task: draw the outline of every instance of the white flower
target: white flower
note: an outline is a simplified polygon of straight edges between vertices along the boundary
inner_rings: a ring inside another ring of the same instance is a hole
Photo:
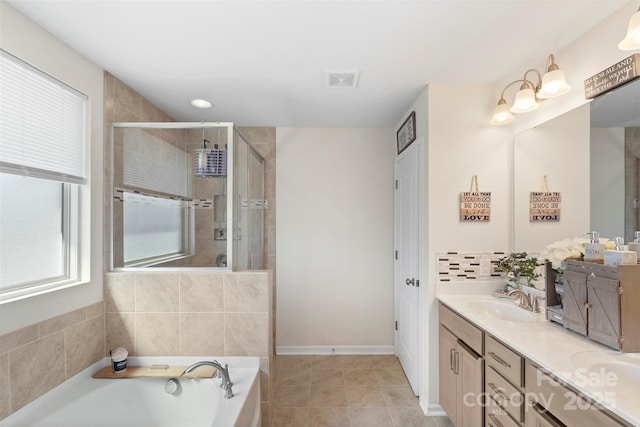
[[[546,246],[539,256],[543,259],[545,259],[551,263],[553,269],[559,270],[564,268],[566,264],[566,260],[572,258],[579,258],[584,256],[584,250],[585,244],[589,242],[589,240],[582,238],[567,238],[567,239],[556,241]]]

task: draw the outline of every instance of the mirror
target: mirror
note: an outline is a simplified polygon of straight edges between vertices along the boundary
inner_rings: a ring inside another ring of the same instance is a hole
[[[593,100],[590,105],[591,111],[591,137],[590,141],[591,159],[591,229],[600,231],[601,235],[612,238],[623,235],[625,242],[633,241],[635,231],[640,229],[638,214],[640,160],[640,80],[636,80]]]
[[[623,235],[626,242],[632,240],[634,231],[639,229],[638,211],[640,163],[640,79],[620,87],[554,119],[516,135],[514,142],[514,251],[540,252],[549,243],[569,237],[578,237],[591,230],[597,230],[602,237],[612,238]],[[531,222],[529,217],[530,193],[543,190],[543,176],[547,176],[550,191],[561,193],[560,221]]]

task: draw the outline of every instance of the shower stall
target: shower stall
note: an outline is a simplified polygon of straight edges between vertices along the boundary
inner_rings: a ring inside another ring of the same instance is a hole
[[[264,269],[264,160],[232,123],[211,122],[195,123],[162,122],[158,123],[114,123],[111,130],[111,246],[110,250],[111,270],[138,268],[217,268],[237,271]]]

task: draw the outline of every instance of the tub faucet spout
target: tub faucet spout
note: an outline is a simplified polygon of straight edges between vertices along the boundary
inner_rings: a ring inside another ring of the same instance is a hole
[[[181,377],[185,374],[189,373],[202,366],[210,366],[215,368],[222,378],[222,382],[221,386],[225,391],[225,398],[228,399],[233,397],[232,385],[233,385],[229,377],[228,364],[223,367],[221,364],[214,360],[215,361],[200,361],[195,363],[188,367],[182,372]]]

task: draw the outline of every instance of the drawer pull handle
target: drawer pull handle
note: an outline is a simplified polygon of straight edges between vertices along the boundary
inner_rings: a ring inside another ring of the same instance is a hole
[[[492,391],[498,396],[505,401],[510,401],[509,397],[500,389],[494,384],[495,383],[490,382],[488,384]]]
[[[493,352],[489,352],[488,354],[501,365],[507,368],[511,368],[511,365],[505,361]]]
[[[504,427],[497,418],[494,414],[490,414],[488,415],[492,422],[498,427]]]
[[[460,353],[456,351],[454,355],[454,374],[459,374],[459,355]]]
[[[453,348],[451,349],[450,350],[450,370],[455,370],[454,363],[454,359],[455,349]]]

